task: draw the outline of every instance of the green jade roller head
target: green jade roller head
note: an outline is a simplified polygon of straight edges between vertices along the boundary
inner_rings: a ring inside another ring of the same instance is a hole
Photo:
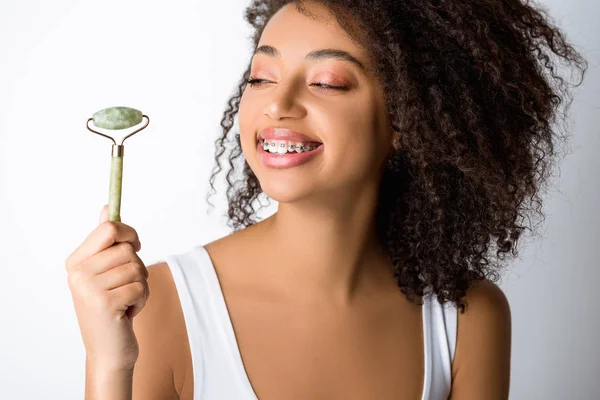
[[[99,111],[93,114],[93,117],[88,119],[86,123],[87,130],[110,139],[113,141],[109,193],[109,220],[121,222],[120,213],[122,183],[123,161],[124,149],[123,142],[129,137],[145,128],[149,123],[149,118],[140,111],[129,107],[111,107]],[[132,127],[142,122],[144,116],[147,121],[145,125],[124,137],[119,145],[116,142],[112,137],[92,129],[89,125],[90,121],[93,121],[96,127],[110,130],[120,130]]]

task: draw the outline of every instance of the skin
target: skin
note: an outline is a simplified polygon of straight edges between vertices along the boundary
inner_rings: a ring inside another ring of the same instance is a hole
[[[310,19],[297,12],[292,5],[285,6],[269,22],[258,44],[274,46],[281,54],[280,59],[259,52],[253,57],[251,76],[269,81],[254,87],[247,86],[241,100],[239,118],[242,150],[267,195],[279,202],[278,212],[255,225],[205,245],[219,277],[247,374],[260,399],[420,399],[423,385],[423,341],[421,307],[409,302],[398,288],[385,252],[375,238],[374,220],[380,172],[385,156],[394,144],[380,84],[370,72],[366,51],[353,43],[319,3],[306,4],[317,19]],[[148,266],[151,297],[133,324],[141,351],[133,375],[133,399],[193,399],[192,366],[184,319],[168,265],[161,263]],[[467,290],[468,311],[458,317],[457,349],[452,367],[452,399],[508,399],[510,369],[511,321],[509,304],[501,289],[490,281],[483,281]],[[282,170],[269,169],[260,162],[256,146],[258,131],[268,126],[284,127],[316,137],[325,144],[322,155],[299,167]],[[337,59],[305,60],[307,52],[324,48],[340,49],[349,52],[367,68],[362,69],[349,62]],[[348,91],[324,90],[313,83],[350,87]]]

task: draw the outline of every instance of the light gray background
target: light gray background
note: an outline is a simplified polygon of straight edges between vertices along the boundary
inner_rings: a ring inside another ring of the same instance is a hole
[[[0,399],[83,399],[85,353],[67,285],[64,261],[96,225],[102,205],[107,202],[110,161],[110,141],[86,130],[84,124],[94,111],[119,104],[138,108],[151,117],[150,127],[125,141],[122,219],[137,230],[143,245],[140,255],[147,266],[171,253],[182,252],[226,235],[224,186],[219,179],[218,194],[211,199],[218,207],[209,215],[205,197],[214,160],[214,141],[221,131],[219,124],[228,99],[240,78],[251,51],[243,11],[249,0],[205,1],[125,1],[24,0],[0,2],[0,266]],[[572,107],[572,154],[565,159],[545,204],[544,238],[534,243],[521,243],[521,253],[501,283],[512,307],[513,333],[511,399],[600,399],[599,244],[600,100],[600,6],[596,0],[544,0],[546,7],[590,61],[590,69]],[[274,205],[259,214],[264,217],[275,211]]]

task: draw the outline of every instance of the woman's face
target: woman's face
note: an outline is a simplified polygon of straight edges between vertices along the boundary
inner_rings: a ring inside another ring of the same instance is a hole
[[[380,173],[380,167],[390,149],[392,136],[382,90],[377,80],[370,72],[366,52],[355,45],[324,7],[317,3],[306,2],[306,8],[319,18],[311,19],[297,11],[291,3],[279,10],[270,20],[264,30],[257,48],[267,46],[265,52],[258,50],[252,60],[250,77],[261,80],[255,86],[247,85],[240,100],[239,121],[242,151],[247,161],[259,180],[264,193],[278,202],[290,202],[312,194],[341,195],[357,195],[366,183],[376,181]],[[259,135],[265,128],[283,128],[303,134],[322,144],[307,161],[292,167],[283,165],[310,153],[295,150],[298,141],[275,141],[276,148],[294,149],[291,154],[281,155],[263,151]],[[346,52],[365,67],[339,57],[304,57],[309,53],[324,49],[333,49]],[[342,88],[329,90],[324,84]]]

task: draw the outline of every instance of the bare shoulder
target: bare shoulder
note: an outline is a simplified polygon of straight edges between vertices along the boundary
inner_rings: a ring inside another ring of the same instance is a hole
[[[508,399],[510,378],[511,338],[511,314],[509,302],[501,288],[489,280],[475,282],[467,291],[465,297],[466,308],[464,313],[458,312],[458,322],[456,351],[452,369],[452,384],[451,399],[459,399],[464,400],[485,398],[492,400],[501,400]]]
[[[189,350],[184,320],[177,292],[169,266],[165,261],[147,266],[148,274],[147,280],[149,287],[150,295],[144,308],[133,320],[133,324],[140,351],[134,370],[133,383],[133,399],[162,399],[166,400],[188,398],[184,395],[188,389],[186,382],[187,367],[186,355],[189,359]]]
[[[178,292],[168,263],[164,261],[147,266],[150,295],[144,308],[133,320],[133,324],[140,351],[134,370],[133,383],[133,400],[192,400],[194,385],[191,355],[185,322]],[[244,237],[253,237],[246,234],[253,230],[247,228],[203,245],[210,250],[211,255],[227,261],[231,254],[235,254],[248,247],[248,241]]]

